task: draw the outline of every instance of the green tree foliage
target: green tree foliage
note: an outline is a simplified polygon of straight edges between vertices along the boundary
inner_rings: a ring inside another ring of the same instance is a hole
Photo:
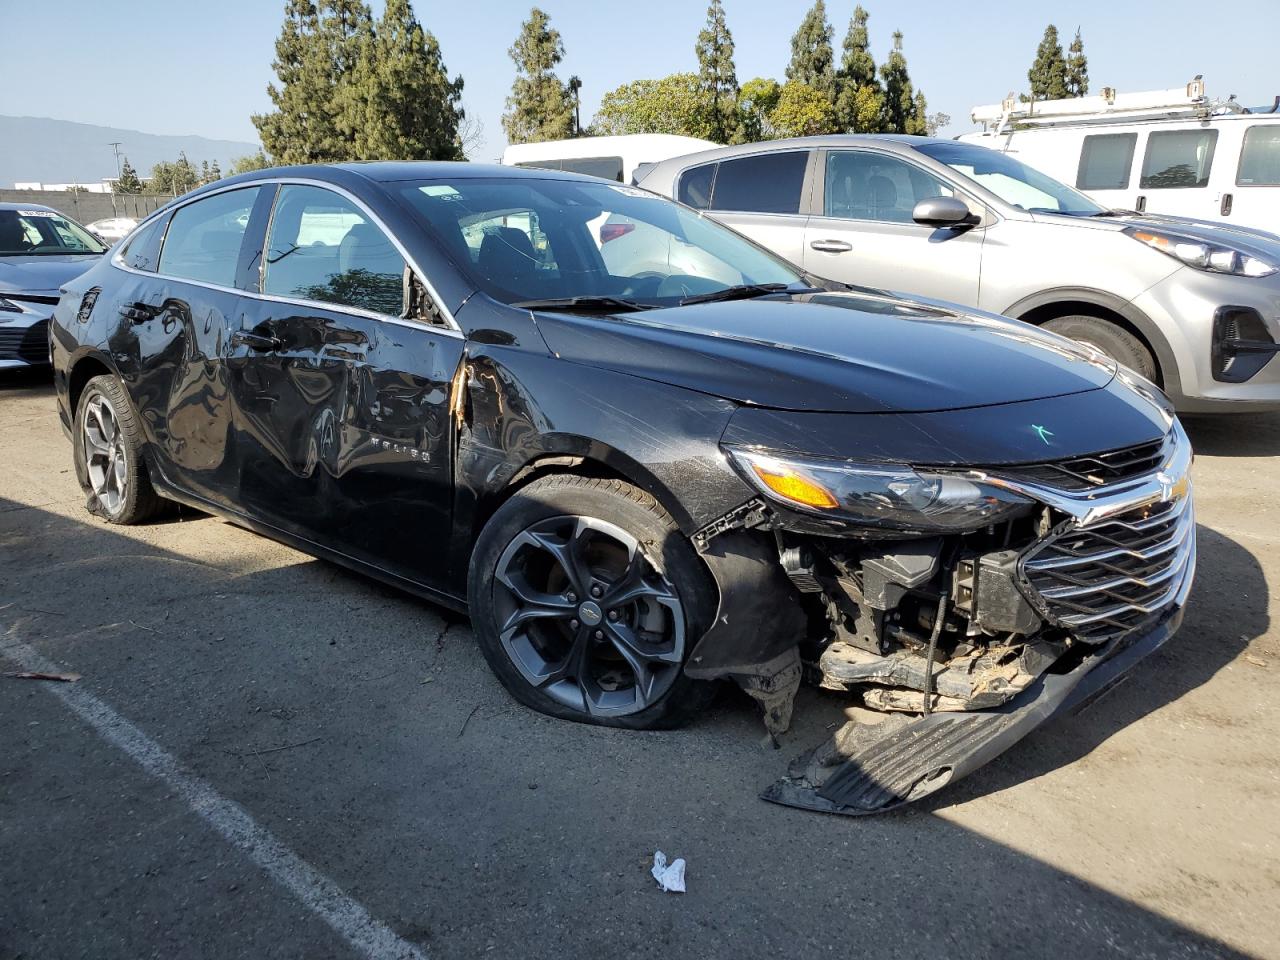
[[[917,91],[914,100],[914,111],[907,125],[906,134],[924,136],[929,135],[929,119],[927,111],[927,101],[923,91]]]
[[[1083,43],[1081,33],[1078,28],[1072,41],[1065,62],[1065,73],[1064,84],[1067,97],[1081,97],[1087,95],[1089,88],[1088,67],[1087,58],[1084,53]]]
[[[1056,26],[1050,24],[1046,29],[1037,50],[1036,58],[1028,73],[1030,84],[1030,99],[1034,101],[1060,99],[1069,96],[1066,84],[1066,63]]]
[[[408,0],[387,0],[384,13],[368,41],[369,49],[356,68],[350,112],[356,119],[353,131],[356,157],[398,160],[430,159],[449,160],[464,159],[458,130],[464,114],[460,104],[463,78],[449,79],[436,37],[420,25]]]
[[[230,174],[235,175],[268,168],[275,165],[271,158],[263,151],[259,150],[256,154],[240,157],[233,160]]]
[[[622,85],[606,93],[592,123],[592,132],[597,135],[614,135],[648,133],[665,133],[707,138],[710,134],[699,75],[692,73],[680,73],[654,80],[642,80]]]
[[[835,108],[830,99],[809,84],[790,79],[782,88],[777,103],[767,118],[775,136],[780,137],[821,135],[834,132],[836,125]]]
[[[883,108],[883,94],[877,77],[875,61],[869,50],[868,12],[859,4],[855,9],[843,43],[843,54],[841,64],[836,74],[836,113],[838,126],[842,132],[857,133],[878,132]]]
[[[147,183],[148,193],[177,196],[195,188],[199,182],[199,177],[196,169],[189,161],[184,153],[180,153],[178,159],[172,162],[162,161],[153,167],[150,181]]]
[[[915,95],[909,75],[906,58],[903,53],[903,36],[900,30],[893,33],[893,48],[886,62],[881,68],[881,77],[884,88],[884,98],[881,119],[881,131],[892,133],[907,133],[916,126],[916,106]]]
[[[276,55],[272,65],[280,84],[269,84],[268,93],[275,107],[273,112],[251,117],[266,149],[283,164],[322,162],[343,158],[338,127],[337,87],[340,80],[320,29],[320,12],[313,0],[286,0],[285,20],[275,45]]]
[[[709,138],[721,143],[728,143],[738,136],[739,119],[737,102],[739,91],[734,61],[734,42],[727,26],[722,0],[711,0],[707,13],[707,22],[696,40],[695,51],[699,65],[699,88],[703,99]]]
[[[113,187],[113,192],[118,194],[133,195],[142,193],[143,185],[135,169],[130,163],[126,155],[123,159],[119,176]]]
[[[827,20],[824,0],[815,0],[813,7],[807,12],[791,41],[792,55],[786,71],[786,79],[806,84],[825,97],[834,105],[836,97],[836,83],[832,42],[832,29]]]
[[[757,77],[750,80],[741,86],[739,94],[740,136],[742,142],[752,142],[774,138],[776,134],[769,118],[778,104],[782,89],[775,79]]]
[[[561,82],[553,70],[564,58],[564,46],[559,32],[550,26],[548,15],[535,6],[508,54],[516,65],[516,77],[501,121],[509,142],[514,144],[569,138],[574,132],[573,96],[567,86]]]

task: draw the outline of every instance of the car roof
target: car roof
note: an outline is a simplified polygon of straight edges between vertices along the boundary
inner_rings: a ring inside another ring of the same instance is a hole
[[[717,148],[672,158],[653,165],[640,179],[641,185],[655,176],[660,177],[703,163],[760,153],[765,153],[793,149],[809,149],[839,147],[860,144],[878,144],[896,152],[909,152],[922,143],[938,142],[937,138],[900,134],[831,134],[763,141]]]
[[[247,182],[285,177],[301,177],[325,181],[341,182],[344,174],[352,174],[374,182],[387,183],[412,180],[489,178],[514,179],[575,180],[589,182],[600,182],[600,178],[574,173],[532,168],[520,168],[495,164],[481,164],[462,161],[368,161],[277,167],[264,169],[214,183],[221,185],[232,181]]]
[[[40,210],[58,214],[59,216],[63,216],[60,212],[49,206],[37,203],[24,203],[0,202],[0,211]]]

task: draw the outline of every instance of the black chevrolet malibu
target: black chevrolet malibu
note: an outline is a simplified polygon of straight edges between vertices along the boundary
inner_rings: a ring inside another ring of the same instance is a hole
[[[469,614],[488,663],[517,700],[556,717],[634,728],[676,725],[704,706],[716,680],[732,679],[760,703],[770,733],[784,731],[803,675],[886,715],[881,723],[848,724],[765,791],[767,799],[842,814],[880,811],[931,793],[989,760],[1048,717],[1093,697],[1174,632],[1194,573],[1195,541],[1187,438],[1158,389],[1088,348],[1007,319],[811,277],[692,210],[634,188],[570,174],[462,164],[384,163],[273,169],[217,182],[152,215],[111,256],[64,288],[51,331],[59,408],[90,511],[113,523],[141,523],[177,500]]]

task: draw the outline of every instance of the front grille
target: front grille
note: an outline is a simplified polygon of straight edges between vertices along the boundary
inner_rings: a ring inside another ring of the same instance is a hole
[[[4,293],[5,298],[14,301],[37,303],[49,305],[56,305],[59,301],[59,296],[53,295],[39,295],[23,293]]]
[[[1088,642],[1098,642],[1136,629],[1168,606],[1181,586],[1194,553],[1195,537],[1194,508],[1189,494],[1178,499],[1137,508],[1089,525],[1060,528],[1033,544],[1022,557],[1023,574],[1050,619]]]
[[[1092,489],[1154,472],[1162,465],[1167,438],[1157,440],[1116,450],[1057,461],[998,469],[1000,474],[1069,491],[1078,491]]]
[[[48,320],[42,320],[28,327],[16,328],[0,326],[0,360],[22,360],[29,363],[43,364],[49,362],[49,351],[48,336],[49,324]]]

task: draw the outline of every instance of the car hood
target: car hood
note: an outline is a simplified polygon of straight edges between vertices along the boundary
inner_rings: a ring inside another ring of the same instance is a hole
[[[78,255],[20,256],[0,256],[0,292],[19,292],[56,295],[59,287],[83,273],[101,258],[102,254],[82,254]]]
[[[1069,222],[1075,225],[1087,224],[1103,229],[1117,230],[1132,227],[1176,232],[1210,243],[1223,243],[1272,262],[1280,262],[1280,236],[1263,230],[1238,224],[1148,213],[1126,213],[1103,217],[1073,217],[1061,215],[1037,213],[1033,218],[1039,222]]]
[[[695,390],[748,405],[786,410],[855,413],[919,412],[977,407],[1079,393],[1104,387],[1115,376],[1115,364],[1094,351],[1024,323],[940,303],[871,292],[823,293],[704,304],[607,316],[538,313],[537,324],[552,352],[561,358]]]

